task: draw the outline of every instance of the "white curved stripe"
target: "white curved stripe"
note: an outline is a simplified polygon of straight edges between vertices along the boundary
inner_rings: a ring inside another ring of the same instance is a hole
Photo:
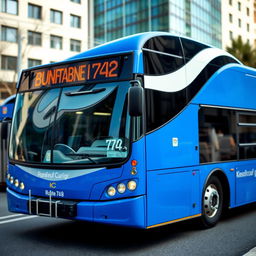
[[[206,48],[197,54],[185,65],[176,71],[169,74],[156,76],[150,76],[144,75],[145,83],[145,88],[162,91],[167,92],[174,92],[179,91],[187,87],[200,73],[213,59],[219,56],[228,56],[234,58],[231,54],[228,53],[223,50],[216,48]]]

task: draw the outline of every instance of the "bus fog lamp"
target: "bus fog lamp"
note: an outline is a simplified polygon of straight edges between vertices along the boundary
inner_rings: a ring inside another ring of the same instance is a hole
[[[117,188],[118,192],[122,194],[126,191],[126,187],[124,183],[119,183],[121,184],[118,184]]]
[[[116,189],[112,186],[110,186],[107,191],[107,194],[110,196],[114,196],[116,193]]]
[[[14,180],[14,185],[15,187],[19,187],[19,180],[17,179]]]
[[[134,181],[132,180],[128,182],[127,186],[130,191],[134,191],[136,189],[137,185],[138,184]]]
[[[23,190],[24,190],[25,186],[23,182],[21,182],[19,186],[20,189]]]

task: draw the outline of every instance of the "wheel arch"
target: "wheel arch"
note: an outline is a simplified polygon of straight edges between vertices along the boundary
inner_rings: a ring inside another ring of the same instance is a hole
[[[223,203],[224,210],[228,208],[229,208],[230,204],[230,185],[227,176],[223,170],[219,168],[215,168],[210,172],[205,180],[203,188],[203,192],[205,190],[206,186],[207,183],[209,179],[213,176],[217,177],[221,183],[223,191],[223,195],[224,203],[223,201],[224,205]],[[202,192],[202,196],[203,198],[203,194]]]

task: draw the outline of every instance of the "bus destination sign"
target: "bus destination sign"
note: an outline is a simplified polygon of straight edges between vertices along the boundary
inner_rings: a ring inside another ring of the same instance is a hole
[[[126,63],[130,56],[127,56],[127,58],[121,58],[124,56],[120,56],[116,57],[112,57],[104,59],[99,59],[80,61],[75,62],[67,64],[62,64],[50,66],[44,68],[40,68],[33,70],[27,70],[22,73],[21,81],[19,89],[20,91],[37,89],[42,88],[48,88],[52,87],[61,86],[76,85],[91,82],[95,82],[112,80],[116,80],[122,78],[122,69],[123,65],[131,65],[128,63]]]

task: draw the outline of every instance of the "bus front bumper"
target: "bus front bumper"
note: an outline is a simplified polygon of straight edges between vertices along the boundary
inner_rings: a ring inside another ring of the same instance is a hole
[[[9,211],[27,214],[36,214],[42,216],[57,217],[94,222],[117,225],[134,227],[139,228],[146,228],[146,219],[145,215],[146,203],[146,199],[145,195],[136,197],[110,201],[71,201],[67,201],[60,199],[38,198],[34,196],[31,198],[27,195],[20,194],[8,188],[7,189],[7,193],[8,207]]]

